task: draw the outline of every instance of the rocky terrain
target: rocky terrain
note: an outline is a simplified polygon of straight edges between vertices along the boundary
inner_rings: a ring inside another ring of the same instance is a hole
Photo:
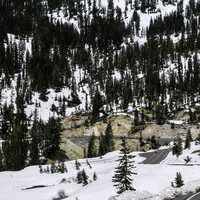
[[[132,151],[145,150],[150,148],[148,145],[141,147],[139,141],[142,137],[144,141],[148,140],[153,136],[155,136],[161,145],[167,144],[175,138],[175,137],[180,136],[184,138],[188,131],[190,131],[194,139],[200,134],[200,125],[197,123],[192,123],[188,122],[189,116],[186,111],[177,112],[174,119],[165,121],[165,123],[161,125],[152,120],[141,125],[135,126],[134,121],[134,113],[116,113],[106,117],[101,118],[100,120],[95,123],[90,123],[90,114],[78,114],[67,117],[63,120],[63,127],[61,149],[64,150],[68,158],[71,159],[82,158],[84,155],[84,149],[87,149],[89,138],[94,134],[97,138],[105,132],[108,122],[110,122],[112,127],[113,134],[115,142],[115,148],[118,149],[122,137],[125,136],[129,138],[129,144]]]

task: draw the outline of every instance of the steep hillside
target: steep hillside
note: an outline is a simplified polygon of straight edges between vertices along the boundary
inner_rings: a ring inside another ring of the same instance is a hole
[[[2,168],[12,170],[21,169],[26,166],[40,163],[55,158],[60,150],[61,132],[76,135],[89,134],[91,137],[91,132],[99,133],[105,130],[105,123],[98,123],[117,113],[126,113],[132,117],[129,121],[119,117],[121,124],[117,122],[113,124],[114,133],[119,135],[128,134],[131,125],[131,132],[137,132],[145,128],[148,133],[147,124],[155,123],[161,125],[178,118],[177,113],[183,112],[187,122],[197,125],[200,118],[199,100],[200,82],[200,76],[199,47],[200,43],[199,24],[200,2],[196,0],[129,0],[124,1],[118,0],[60,0],[56,1],[48,0],[22,0],[18,1],[0,0],[0,101],[1,105],[0,136],[3,141],[2,146]],[[83,114],[90,115],[87,123],[92,125],[90,129],[83,127],[63,131],[61,122],[66,116]],[[82,150],[79,146],[75,154],[83,156]],[[159,128],[158,135],[162,136],[161,132],[163,127]],[[74,145],[72,140],[67,142],[69,146]]]
[[[65,116],[76,112],[91,111],[98,117],[101,108],[107,112],[132,109],[138,106],[156,110],[157,106],[161,105],[166,110],[164,114],[198,101],[198,83],[199,77],[198,64],[198,15],[199,3],[194,1],[147,1],[143,0],[129,1],[110,0],[88,1],[75,1],[70,2],[62,0],[58,2],[43,1],[28,3],[24,0],[19,4],[10,5],[3,2],[0,9],[4,10],[1,17],[3,21],[1,25],[7,20],[7,24],[3,29],[5,33],[0,37],[2,42],[1,49],[2,53],[1,75],[2,79],[1,96],[1,105],[15,103],[17,96],[22,96],[27,116],[33,119],[33,112],[37,109],[39,117],[46,121],[52,116]],[[24,13],[15,16],[14,12],[24,8]],[[196,43],[197,47],[185,49],[191,43]],[[35,6],[40,6],[40,11],[36,13]],[[23,27],[21,23],[25,21],[27,25]],[[2,15],[5,11],[9,11],[6,15]],[[33,17],[26,17],[31,13]],[[15,20],[17,25],[12,26]]]

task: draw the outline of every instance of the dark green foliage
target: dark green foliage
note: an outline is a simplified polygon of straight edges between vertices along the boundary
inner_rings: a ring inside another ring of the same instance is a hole
[[[58,164],[58,170],[60,173],[64,173],[66,169],[64,162],[62,162]]]
[[[86,163],[91,170],[92,168],[92,167],[89,161],[87,160],[86,159]]]
[[[2,81],[2,88],[9,86],[14,75],[22,71],[22,77],[18,78],[25,80],[29,91],[25,92],[26,98],[26,103],[31,103],[32,91],[36,91],[40,93],[40,99],[47,101],[47,90],[54,87],[57,91],[66,86],[70,88],[75,96],[78,94],[78,87],[73,74],[75,66],[79,66],[85,73],[83,83],[89,85],[92,99],[92,107],[93,120],[96,121],[99,117],[103,102],[112,107],[114,103],[122,102],[122,108],[126,110],[129,103],[133,103],[136,99],[140,103],[145,96],[145,106],[151,108],[155,105],[164,105],[166,95],[169,94],[170,102],[174,102],[174,106],[171,111],[178,108],[188,97],[192,102],[195,94],[199,92],[200,84],[199,78],[200,70],[199,72],[198,50],[200,38],[198,29],[199,25],[198,15],[200,11],[199,2],[190,3],[186,9],[186,17],[184,20],[183,1],[177,3],[178,10],[164,16],[158,16],[152,20],[149,27],[147,27],[147,42],[139,46],[137,42],[128,44],[125,49],[121,44],[125,41],[133,40],[136,35],[144,34],[145,30],[140,30],[140,23],[139,8],[144,13],[151,13],[157,11],[156,6],[157,2],[144,0],[126,1],[124,14],[119,7],[115,8],[113,1],[109,1],[107,13],[103,8],[99,9],[97,5],[93,5],[93,1],[47,1],[48,6],[44,5],[42,0],[34,1],[23,0],[22,2],[2,1],[0,7],[0,18],[2,19],[0,23],[0,74],[4,73],[5,77]],[[65,16],[68,20],[76,17],[80,24],[80,32],[72,24],[55,21],[47,16],[47,12],[51,14],[58,12],[63,8]],[[168,63],[177,63],[177,73],[171,70],[168,82],[162,73],[163,67],[168,67]],[[124,22],[129,6],[133,9],[133,16],[127,27]],[[162,123],[166,116],[162,113],[162,109],[156,109],[157,118],[159,123]],[[32,46],[31,53],[26,51],[25,40],[31,36],[32,40]],[[7,33],[15,34],[19,41],[18,45],[16,41],[8,42],[7,37]],[[189,68],[184,70],[181,61],[182,57],[190,57],[188,61]],[[122,80],[118,80],[111,76],[116,70],[120,72],[122,76]],[[181,40],[175,44],[170,38],[171,35],[177,35],[181,36]],[[65,114],[65,103],[61,103],[60,105],[61,115]],[[176,4],[177,1],[164,0],[163,4]],[[87,15],[86,9],[88,2],[91,15]],[[140,73],[146,74],[141,80],[137,78]],[[22,89],[22,85],[18,85],[18,89]],[[100,57],[103,62],[98,62]],[[76,104],[81,101],[76,99]],[[86,108],[88,111],[88,104]]]
[[[42,134],[41,131],[39,122],[37,120],[37,111],[35,111],[35,113],[33,125],[31,130],[30,131],[31,138],[32,138],[30,146],[30,165],[36,165],[40,163],[40,159],[39,150],[40,152],[39,146],[40,138]]]
[[[114,142],[112,128],[111,123],[109,122],[105,131],[104,141],[105,147],[105,151],[106,153],[114,151],[115,147],[114,146]]]
[[[55,163],[52,163],[50,167],[50,172],[53,173],[51,174],[56,173],[56,167]]]
[[[76,170],[80,170],[81,164],[81,163],[76,160],[75,162],[75,166]]]
[[[159,142],[155,135],[153,135],[150,140],[152,150],[153,149],[158,149],[160,146]]]
[[[99,150],[98,155],[101,156],[105,154],[106,152],[105,141],[105,137],[102,133],[99,138]]]
[[[86,173],[84,169],[82,171],[82,180],[83,178],[82,182],[83,186],[87,185],[88,183],[88,178],[89,178]]]
[[[41,165],[39,165],[39,172],[42,173],[43,173],[43,169]]]
[[[1,148],[0,150],[0,171],[3,171],[4,169],[4,158]]]
[[[97,92],[96,92],[92,102],[93,108],[92,113],[93,121],[97,120],[99,118],[100,110],[100,109],[103,105],[102,97],[97,89]]]
[[[80,185],[83,181],[82,171],[80,171],[77,173],[77,177],[76,177],[78,185],[79,183]]]
[[[93,134],[90,139],[88,147],[88,155],[87,153],[88,157],[89,158],[96,157],[97,155],[97,154],[96,139],[94,135],[95,134]]]
[[[191,146],[192,138],[191,131],[189,130],[186,136],[185,143],[185,144],[184,148],[187,149],[188,148],[189,150]]]
[[[28,149],[27,131],[28,131],[27,123],[27,119],[24,111],[23,98],[22,94],[20,92],[17,99],[16,100],[17,112],[13,117],[10,122],[9,135],[8,139],[2,143],[2,147],[3,153],[5,160],[5,169],[12,170],[18,170],[23,169],[26,165]]]
[[[180,172],[177,172],[175,179],[175,183],[177,188],[182,187],[184,184],[184,180],[183,182],[182,176]]]
[[[172,154],[177,156],[178,157],[182,154],[183,148],[182,144],[182,140],[179,136],[174,142],[174,144],[172,148]]]
[[[122,141],[122,148],[120,151],[120,155],[118,160],[119,164],[115,171],[115,175],[113,177],[113,181],[114,185],[117,189],[117,193],[119,194],[125,192],[123,191],[131,190],[135,190],[132,185],[133,179],[132,180],[132,175],[137,174],[133,172],[134,167],[135,168],[133,164],[133,156],[131,156],[127,145],[127,143],[125,137]]]
[[[60,141],[61,127],[60,120],[58,119],[50,118],[48,122],[45,127],[45,140],[44,155],[46,155],[46,157],[51,158],[55,156],[56,154],[60,149]]]
[[[98,7],[95,3],[101,3],[95,0],[78,1],[62,0],[47,0],[47,6],[43,0],[32,1],[28,0],[14,1],[3,0],[0,4],[0,73],[1,80],[0,97],[2,99],[3,89],[11,88],[12,80],[16,79],[16,91],[16,95],[11,95],[11,105],[1,105],[0,137],[5,140],[3,147],[3,153],[5,157],[5,169],[20,169],[29,164],[37,164],[41,162],[41,157],[54,159],[59,151],[60,135],[60,124],[59,120],[51,118],[47,124],[37,119],[29,133],[28,125],[32,124],[25,115],[24,108],[31,105],[40,106],[41,102],[33,102],[33,92],[38,92],[40,100],[44,102],[49,100],[48,93],[51,89],[55,89],[57,93],[65,87],[71,91],[70,97],[57,97],[57,102],[52,105],[51,111],[56,115],[64,117],[68,107],[78,106],[82,101],[78,95],[80,91],[85,93],[85,111],[92,111],[91,123],[95,123],[100,117],[119,105],[126,112],[130,104],[140,104],[154,112],[154,118],[158,124],[163,124],[168,116],[183,107],[185,102],[193,105],[199,95],[200,87],[200,64],[198,59],[199,55],[200,37],[199,26],[200,2],[191,0],[183,13],[183,1],[163,0],[163,4],[177,4],[177,10],[163,16],[159,15],[150,21],[150,26],[143,30],[140,26],[140,13],[150,13],[159,12],[157,8],[157,1],[137,0],[126,1],[124,13],[119,7],[115,7],[113,0],[109,0],[107,10]],[[114,150],[114,146],[109,134],[100,137],[99,155],[103,155],[108,152]],[[54,20],[52,16],[56,13],[60,13],[62,7],[67,21],[76,18],[80,25],[79,30],[72,24]],[[189,114],[191,123],[198,121],[198,114],[190,110]],[[133,14],[131,21],[125,26],[125,19],[130,7]],[[143,45],[135,41],[136,36],[147,36],[147,40]],[[26,43],[30,37],[32,46],[30,52],[26,50]],[[79,84],[76,79],[76,74],[84,72]],[[169,74],[164,73],[169,66],[175,66],[177,70],[170,70]],[[8,33],[14,35],[19,41],[8,39]],[[135,124],[141,123],[136,113]],[[181,39],[173,42],[171,35]],[[121,78],[116,78],[115,72],[120,74]],[[85,90],[84,86],[88,87],[89,95]],[[14,104],[16,104],[16,112],[14,113]],[[22,159],[14,159],[15,155]],[[26,155],[30,150],[30,157]]]
[[[165,107],[159,104],[156,106],[156,120],[157,124],[161,125],[164,124],[165,120],[164,108]]]
[[[191,162],[192,158],[189,156],[187,156],[184,160],[187,165],[189,162]]]
[[[40,100],[45,102],[48,101],[47,92],[46,90],[43,90],[40,94],[39,98]]]
[[[103,134],[100,135],[99,142],[99,150],[98,155],[101,156],[109,152],[111,152],[115,150],[114,141],[112,129],[112,128],[110,121],[107,125],[104,136]]]
[[[93,175],[93,181],[96,181],[97,179],[97,174],[95,172]]]
[[[199,133],[196,139],[196,142],[199,143],[200,143],[200,135]]]

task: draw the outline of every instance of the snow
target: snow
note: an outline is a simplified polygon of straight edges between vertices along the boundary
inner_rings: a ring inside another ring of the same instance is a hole
[[[115,194],[117,190],[113,187],[112,178],[114,174],[114,170],[117,165],[118,151],[113,152],[106,155],[101,159],[99,158],[93,158],[88,160],[92,166],[92,170],[87,166],[85,158],[80,160],[82,170],[84,168],[90,180],[89,184],[83,187],[75,182],[77,171],[75,168],[74,161],[69,161],[65,163],[68,169],[68,173],[62,174],[40,174],[38,166],[34,166],[26,168],[23,170],[15,172],[0,172],[0,191],[2,200],[28,200],[50,200],[57,195],[58,190],[64,190],[69,197],[67,199],[72,200],[76,200],[77,197],[80,200],[93,200],[94,196],[98,200],[140,200],[145,198],[151,200],[161,200],[166,197],[172,196],[174,193],[183,192],[194,191],[200,184],[199,166],[200,160],[197,153],[192,153],[193,151],[200,150],[200,144],[196,145],[193,143],[190,150],[184,150],[183,155],[178,158],[175,157],[170,153],[164,161],[160,164],[149,165],[140,164],[145,158],[139,156],[139,152],[133,152],[136,167],[135,172],[139,174],[134,176],[133,185],[137,192],[132,191],[126,192],[119,196]],[[185,184],[181,189],[172,188],[171,183],[174,179],[177,172],[181,172]],[[193,160],[190,165],[185,165],[183,160],[187,155],[191,156]],[[24,190],[26,188],[38,185],[44,185],[48,187],[34,189]],[[97,181],[92,181],[92,176],[95,171],[98,177]],[[67,179],[64,183],[60,183],[63,178]]]
[[[138,79],[140,79],[144,78],[144,74],[142,73],[137,75]]]
[[[48,89],[47,92],[48,101],[43,101],[39,99],[40,94],[37,92],[33,92],[31,104],[27,104],[25,110],[27,117],[29,117],[33,119],[33,115],[35,111],[35,108],[37,108],[38,118],[42,119],[44,121],[48,121],[49,118],[53,116],[58,117],[57,113],[51,111],[52,105],[54,105],[58,108],[60,104],[58,100],[59,98],[63,99],[64,97],[68,100],[72,100],[72,90],[67,87],[63,87],[60,92],[55,92],[55,90],[53,89]],[[80,105],[73,107],[68,107],[66,101],[66,116],[70,116],[72,114],[85,110],[86,104],[86,96],[88,96],[87,98],[87,102],[90,106],[90,101],[89,88],[88,84],[80,85],[80,83],[84,77],[84,71],[78,67],[77,66],[73,72],[72,71],[75,82],[76,80],[76,85],[78,89],[77,95],[81,101]],[[2,97],[0,102],[0,106],[5,104],[10,105],[12,101],[13,102],[15,107],[16,94],[17,74],[16,74],[14,78],[11,82],[11,87],[9,87],[3,88],[1,93]]]
[[[56,96],[64,97],[68,100],[71,100],[71,96],[72,92],[69,88],[65,87],[58,94],[51,88],[48,89],[48,102],[42,102],[39,98],[39,93],[33,91],[33,100],[32,105],[26,105],[26,112],[28,117],[32,116],[34,112],[36,107],[37,107],[38,115],[42,120],[46,121],[53,116],[58,117],[58,115],[52,112],[51,108],[53,104],[57,107],[59,106],[59,102],[55,100]],[[157,0],[156,13],[143,13],[139,10],[137,11],[140,17],[140,31],[138,36],[134,36],[133,40],[141,45],[145,43],[147,40],[145,33],[146,28],[150,25],[150,21],[161,15],[163,16],[169,14],[177,9],[177,2],[173,5],[164,5],[161,0]],[[73,76],[76,83],[77,88],[79,88],[77,96],[80,98],[81,104],[77,106],[72,108],[66,107],[66,116],[79,112],[86,110],[86,102],[89,108],[90,108],[91,96],[91,91],[89,91],[89,85],[81,83],[81,82],[87,74],[77,66],[76,67],[73,72]],[[71,18],[65,13],[66,11],[62,6],[59,11],[55,10],[51,13],[48,14],[49,18],[52,18],[56,24],[57,20],[67,23],[73,24],[76,29],[80,32],[80,23],[76,15]],[[16,83],[17,77],[12,80],[11,88],[4,88],[2,91],[2,96],[1,105],[6,103],[10,105],[11,101],[15,102],[16,96]],[[125,18],[126,1],[118,0],[113,0],[115,8],[119,7],[122,11],[125,24],[128,25],[131,20],[134,10],[128,4],[127,15]],[[165,74],[166,83],[172,71],[177,72],[177,66],[173,63],[169,62],[164,64],[167,66],[160,73],[160,75]],[[12,34],[8,34],[8,41],[12,43],[16,42],[17,46],[21,43],[19,38]],[[27,38],[24,42],[25,46],[25,50],[31,53],[32,43],[32,38]],[[121,81],[123,78],[120,71],[115,70],[112,75],[112,78]],[[107,10],[108,6],[108,0],[101,0],[96,2],[98,7],[99,5]],[[181,36],[176,37],[172,34],[171,38],[173,42],[177,42],[180,40]],[[138,79],[143,79],[146,75],[141,72],[137,75]],[[189,0],[184,0],[183,3],[184,10],[189,2]],[[187,63],[183,66],[187,66],[188,58],[182,58],[182,63]],[[87,13],[92,19],[92,16],[88,9],[88,4],[86,7]],[[131,112],[133,111],[133,107],[129,106],[128,110]],[[113,107],[113,110],[117,110],[117,105]],[[169,99],[169,94],[166,101],[167,103]],[[124,41],[122,45],[127,46]],[[130,38],[127,38],[127,41],[130,41]],[[98,63],[101,64],[101,58]],[[36,106],[39,103],[41,107]],[[140,106],[142,104],[140,101]],[[90,109],[87,109],[88,112]]]
[[[155,195],[153,195],[145,191],[138,191],[140,192],[136,191],[137,192],[126,191],[128,192],[124,192],[123,194],[116,197],[112,197],[107,200],[134,200],[132,199],[137,200],[145,200],[143,199],[153,200],[155,197]]]
[[[170,124],[181,125],[184,123],[182,120],[181,120],[170,120],[168,121]]]
[[[186,163],[184,159],[188,156],[191,158],[191,161],[187,164],[192,165],[199,165],[200,163],[200,154],[199,156],[200,150],[200,145],[198,145],[194,143],[192,143],[190,149],[187,149],[183,150],[183,154],[181,155],[177,158],[177,157],[172,155],[172,152],[169,153],[167,157],[162,163],[167,164],[173,164],[182,165]]]

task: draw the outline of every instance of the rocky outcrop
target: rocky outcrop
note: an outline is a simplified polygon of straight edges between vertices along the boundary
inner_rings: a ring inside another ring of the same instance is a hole
[[[116,114],[118,115],[113,115],[103,119],[93,124],[89,124],[89,116],[85,115],[79,115],[71,116],[67,118],[63,121],[63,125],[64,129],[62,136],[66,138],[77,137],[83,137],[90,136],[93,134],[98,137],[99,135],[104,133],[107,126],[107,123],[110,122],[112,126],[113,134],[115,137],[119,137],[126,136],[130,133],[130,131],[133,127],[133,118],[131,115],[125,114]]]
[[[152,124],[148,124],[145,129],[141,131],[143,137],[146,138],[150,137],[154,135],[159,138],[164,139],[172,139],[179,135],[180,136],[185,136],[190,129],[193,138],[196,138],[200,132],[199,125],[184,124],[180,125],[175,125],[173,128],[171,124],[158,125],[154,123],[150,123]]]
[[[61,149],[65,151],[68,158],[71,159],[81,158],[84,156],[84,152],[88,145],[89,139],[93,134],[98,138],[100,134],[104,134],[106,128],[109,121],[111,124],[113,133],[115,140],[115,145],[116,149],[120,149],[121,137],[125,136],[128,137],[128,142],[130,147],[132,151],[141,150],[145,147],[140,148],[139,139],[142,136],[145,141],[155,135],[157,139],[159,139],[162,145],[172,140],[178,135],[183,136],[183,137],[187,134],[188,130],[190,130],[194,139],[200,134],[200,129],[198,124],[186,124],[188,123],[173,124],[167,123],[163,125],[159,125],[153,122],[146,123],[143,125],[135,127],[134,124],[134,119],[133,115],[129,114],[122,113],[118,113],[101,119],[97,122],[92,124],[90,122],[90,116],[86,114],[74,115],[68,117],[63,120],[63,127]]]

